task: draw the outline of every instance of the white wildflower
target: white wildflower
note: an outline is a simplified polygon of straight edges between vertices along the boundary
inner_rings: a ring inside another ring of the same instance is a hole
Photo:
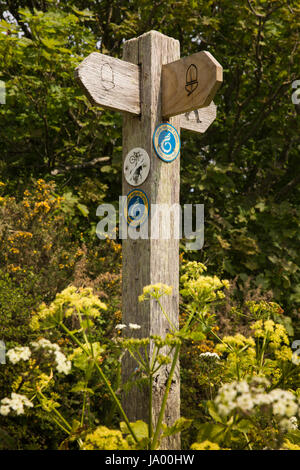
[[[125,324],[117,324],[115,327],[115,329],[121,330],[127,327],[127,325]]]
[[[251,394],[249,393],[245,393],[237,397],[236,402],[236,406],[244,411],[250,411],[253,407],[254,405]]]
[[[293,416],[297,413],[298,409],[298,405],[296,401],[296,397],[292,393],[288,391],[278,389],[274,389],[269,394],[272,399],[272,408],[275,415],[285,416],[289,418]]]
[[[297,418],[294,416],[290,417],[292,418],[284,418],[279,421],[279,425],[282,430],[287,431],[297,430],[298,429]]]
[[[220,359],[219,355],[217,353],[213,352],[214,353],[208,352],[204,352],[206,353],[202,353],[201,352],[200,357],[207,358],[216,359],[216,360]]]
[[[44,338],[43,338],[36,342],[32,342],[31,345],[34,349],[38,350],[39,349],[48,349],[54,351],[60,351],[60,347],[55,343],[52,343],[48,340]]]
[[[23,395],[17,394],[13,392],[11,395],[11,398],[5,398],[1,400],[0,413],[1,414],[5,416],[9,414],[10,411],[15,411],[17,415],[24,414],[24,406],[30,407],[34,407],[32,403],[27,397]]]
[[[71,369],[72,366],[71,361],[67,360],[66,356],[62,353],[60,348],[58,344],[54,343],[52,343],[48,340],[44,338],[43,338],[36,342],[32,342],[31,345],[35,350],[44,349],[54,354],[54,356],[56,364],[56,369],[58,372],[66,374],[66,375],[70,373]]]
[[[285,414],[285,404],[277,401],[278,402],[273,403],[273,412],[274,414],[284,416]]]
[[[296,429],[297,423],[296,413],[300,413],[300,402],[292,392],[279,389],[275,389],[268,393],[263,388],[269,386],[269,382],[263,378],[255,377],[249,385],[246,381],[234,382],[226,384],[221,387],[215,400],[218,410],[221,415],[228,416],[233,410],[238,409],[247,412],[251,411],[257,407],[268,406],[268,408],[278,420],[279,426],[283,429]]]
[[[268,395],[270,394],[264,393],[258,393],[254,396],[253,400],[254,404],[260,406],[264,405],[268,405],[272,403],[272,398]]]
[[[288,419],[289,418],[283,418],[279,423],[279,424],[282,429],[283,430],[287,431],[296,430],[298,429],[298,424],[296,416],[293,416]]]
[[[55,351],[54,354],[55,354],[56,368],[58,372],[63,373],[66,375],[70,373],[72,365],[71,366],[71,361],[67,360],[67,359],[63,353],[59,351]]]
[[[7,405],[3,405],[1,406],[0,407],[0,414],[4,416],[7,416],[8,415],[10,411],[10,407]]]
[[[250,389],[248,383],[245,381],[241,381],[236,383],[236,389],[238,393],[242,393],[248,394]]]
[[[141,327],[141,326],[137,324],[129,323],[129,328],[132,329],[140,329]]]
[[[231,407],[228,407],[221,403],[218,406],[218,410],[220,414],[220,415],[224,416],[228,416],[229,415],[231,411]]]
[[[293,417],[290,417],[289,421],[290,425],[290,429],[295,430],[299,429],[298,428],[298,421],[296,416],[291,416]]]

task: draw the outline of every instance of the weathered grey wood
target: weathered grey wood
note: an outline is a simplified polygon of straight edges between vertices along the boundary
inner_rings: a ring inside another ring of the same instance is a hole
[[[200,52],[173,62],[163,66],[162,71],[162,116],[166,118],[194,110],[203,107],[209,106],[221,84],[223,79],[223,68],[213,56],[207,51]]]
[[[151,204],[170,204],[179,203],[180,165],[179,155],[172,163],[164,162],[156,155],[152,145],[152,137],[156,126],[162,122],[161,107],[161,69],[163,64],[176,60],[180,57],[180,46],[178,41],[153,31],[124,43],[123,59],[141,65],[141,118],[130,115],[124,115],[123,126],[123,161],[129,151],[135,147],[142,147],[149,153],[151,165],[149,176],[139,188],[146,192]],[[161,282],[175,287],[172,297],[163,297],[162,302],[172,321],[178,325],[179,299],[178,289],[179,279],[179,243],[177,239],[165,240],[159,239],[151,240],[151,227],[149,227],[149,239],[123,240],[123,282],[122,297],[123,323],[138,323],[143,327],[135,333],[136,337],[148,337],[151,333],[163,336],[169,331],[169,326],[155,301],[139,303],[138,298],[144,286]],[[133,388],[124,400],[124,406],[131,420],[148,419],[147,400],[148,392]],[[180,415],[180,391],[179,368],[177,368],[165,414],[165,423],[171,425]],[[168,375],[168,369],[164,368],[156,378],[153,389],[153,416],[155,421],[160,409],[163,392]],[[173,449],[180,449],[180,438],[177,434],[164,442],[162,448]],[[135,366],[129,357],[125,357],[123,365],[123,378],[127,379]],[[123,177],[123,195],[127,195],[132,188]],[[170,119],[171,124],[180,130],[180,121],[178,117]]]
[[[107,56],[98,52],[94,52],[84,59],[75,71],[75,75],[88,97],[93,103],[113,110],[129,112],[138,115],[140,114],[140,94],[139,71],[138,65],[132,64],[119,59]]]
[[[208,107],[202,108],[180,115],[180,127],[184,129],[200,133],[204,133],[213,122],[216,118],[217,109],[216,105],[212,102]]]

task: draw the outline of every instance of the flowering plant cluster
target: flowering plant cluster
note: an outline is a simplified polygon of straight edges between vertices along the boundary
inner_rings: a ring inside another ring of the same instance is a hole
[[[33,407],[33,404],[26,396],[18,394],[17,394],[13,392],[12,391],[11,398],[5,398],[0,401],[1,405],[0,406],[0,413],[2,416],[6,416],[11,412],[15,412],[17,415],[24,414],[24,407]]]
[[[141,337],[142,325],[119,323],[115,324],[115,334],[109,347],[94,339],[94,327],[101,325],[103,312],[108,308],[88,288],[80,289],[70,286],[60,293],[50,305],[43,304],[32,316],[31,326],[34,331],[44,330],[49,334],[61,331],[60,343],[41,337],[27,346],[17,346],[6,351],[8,360],[13,365],[28,364],[28,371],[17,380],[11,397],[4,397],[0,403],[0,413],[4,416],[14,413],[18,415],[25,413],[26,408],[40,407],[67,436],[62,445],[64,449],[70,445],[83,449],[157,449],[166,437],[181,432],[184,437],[190,433],[190,445],[193,450],[246,449],[265,449],[297,448],[300,443],[299,421],[300,417],[300,369],[293,357],[288,333],[283,324],[274,321],[279,308],[276,304],[263,302],[249,304],[251,317],[248,334],[220,335],[216,326],[216,315],[211,308],[223,300],[229,282],[204,274],[206,268],[200,263],[188,262],[181,280],[184,315],[178,327],[172,322],[161,301],[162,295],[172,295],[172,288],[161,283],[145,287],[138,301],[156,301],[169,325],[169,331],[164,338],[159,336]],[[165,410],[181,349],[186,344],[199,344],[197,370],[199,387],[208,391],[207,396],[200,398],[199,415],[180,419],[168,427],[164,423]],[[64,413],[58,394],[53,393],[52,386],[57,374],[61,377],[80,373],[81,377],[71,391],[83,396],[81,415],[71,421]],[[147,422],[140,421],[130,422],[122,405],[121,396],[128,388],[141,383],[149,389],[149,418]],[[104,386],[112,404],[112,412],[116,412],[121,421],[117,429],[112,429],[95,419],[91,404],[91,398],[98,386]],[[159,374],[167,377],[157,421],[153,422],[152,413],[152,388]],[[120,364],[125,351],[133,358],[137,368],[127,382],[120,384]],[[112,355],[118,359],[112,364],[117,365],[117,381],[112,382],[108,373]],[[67,348],[67,354],[60,344],[65,344]]]
[[[267,414],[276,419],[281,429],[285,430],[298,429],[298,416],[300,419],[300,399],[291,392],[286,390],[274,389],[268,392],[264,389],[271,385],[264,377],[255,377],[250,383],[243,381],[236,381],[229,383],[223,385],[218,392],[215,402],[217,409],[221,416],[227,417],[236,412],[248,416],[255,413],[260,413]]]

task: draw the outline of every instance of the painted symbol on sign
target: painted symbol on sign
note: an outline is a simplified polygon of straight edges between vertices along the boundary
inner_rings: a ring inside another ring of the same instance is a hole
[[[198,73],[196,65],[192,64],[188,67],[186,74],[186,83],[185,88],[189,96],[195,91],[198,86]]]
[[[150,159],[148,153],[144,149],[140,148],[134,148],[127,154],[124,163],[124,172],[125,178],[128,183],[133,186],[137,186],[143,183],[146,179],[149,173],[150,167]]]
[[[153,143],[155,150],[157,154],[163,161],[168,162],[175,160],[179,153],[180,149],[180,138],[176,128],[171,125],[167,123],[163,123],[157,127],[154,133],[153,138]]]
[[[124,207],[124,215],[127,221],[127,224],[132,227],[136,227],[140,226],[147,220],[149,212],[149,203],[148,198],[145,192],[141,190],[134,189],[128,193],[126,203]]]
[[[195,111],[191,111],[195,114],[195,119],[197,123],[201,123],[202,121],[200,119],[198,110],[193,110]],[[185,112],[185,116],[188,121],[191,121],[190,116],[191,112],[187,112],[186,114]]]
[[[112,67],[107,63],[103,63],[101,67],[100,75],[103,88],[107,91],[112,90],[115,86],[114,75]]]
[[[171,138],[172,137],[170,132],[167,132],[161,140],[161,141],[159,144],[160,147],[164,153],[170,153],[172,149]]]

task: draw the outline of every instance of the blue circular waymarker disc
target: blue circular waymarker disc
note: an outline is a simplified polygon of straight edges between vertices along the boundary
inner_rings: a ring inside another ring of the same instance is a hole
[[[124,207],[124,216],[127,221],[127,224],[133,227],[137,227],[143,224],[147,220],[149,212],[149,201],[147,196],[145,192],[138,189],[134,189],[127,194],[127,198],[126,203]]]
[[[181,144],[179,135],[175,127],[168,123],[162,123],[155,129],[153,137],[153,145],[156,152],[159,158],[166,162],[171,162],[176,159],[180,151]]]

